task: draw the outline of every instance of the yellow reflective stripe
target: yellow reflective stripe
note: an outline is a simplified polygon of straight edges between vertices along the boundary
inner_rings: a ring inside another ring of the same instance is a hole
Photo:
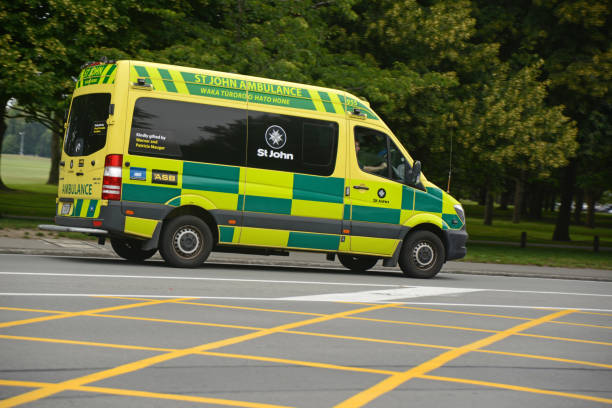
[[[337,114],[342,114],[344,113],[344,109],[343,105],[337,95],[331,92],[328,92],[328,94],[335,110]]]
[[[308,92],[313,103],[317,111],[322,112],[326,112],[325,108],[317,92],[308,90]]]
[[[130,68],[130,83],[132,83],[132,84],[136,82],[138,77],[139,77],[138,73],[136,70],[134,65],[131,65]]]
[[[168,70],[173,80],[178,93],[183,94],[189,95],[190,94],[187,88],[181,75],[178,71],[172,70]]]
[[[155,90],[166,92],[168,91],[162,78],[159,72],[156,68],[151,67],[147,67],[149,68],[146,68],[150,79]]]
[[[106,75],[107,77],[108,72],[113,66],[112,64],[107,64],[101,75],[101,78],[105,77]]]
[[[86,214],[89,203],[89,200],[87,199],[80,199],[81,201],[81,206],[76,208],[79,210],[78,213],[74,212],[76,213],[72,216],[80,217],[84,217]]]

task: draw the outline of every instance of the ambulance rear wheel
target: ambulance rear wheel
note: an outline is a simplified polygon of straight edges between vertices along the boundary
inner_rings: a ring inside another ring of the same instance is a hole
[[[136,262],[141,262],[149,258],[154,255],[157,251],[157,249],[145,250],[141,250],[142,241],[131,239],[127,239],[111,238],[110,242],[112,247],[116,254],[125,259],[129,261]]]
[[[413,233],[408,236],[404,242],[403,248],[399,258],[399,264],[405,276],[413,278],[433,278],[440,270],[445,260],[445,249],[443,243],[437,235],[430,231],[422,230]]]
[[[159,249],[162,256],[167,263],[172,266],[185,268],[198,266],[204,262],[208,257],[213,247],[213,237],[209,226],[201,219],[197,217],[189,215],[184,215],[170,220],[164,224],[162,231]]]
[[[343,266],[353,271],[358,272],[362,272],[367,270],[371,268],[375,265],[379,258],[368,256],[357,256],[345,254],[338,254],[339,260]]]

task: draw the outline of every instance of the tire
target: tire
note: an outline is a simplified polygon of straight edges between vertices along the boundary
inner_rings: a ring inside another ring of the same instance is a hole
[[[433,278],[440,270],[445,260],[445,249],[443,243],[437,235],[429,231],[421,230],[408,235],[404,242],[403,248],[399,258],[399,264],[405,276],[413,278],[423,278],[421,279]]]
[[[145,250],[140,249],[143,241],[132,239],[127,239],[111,238],[110,242],[112,247],[116,254],[125,259],[132,262],[141,262],[153,256],[157,251],[157,249]]]
[[[201,219],[195,216],[187,215],[183,215],[168,221],[164,226],[160,237],[161,241],[159,248],[161,255],[170,266],[184,268],[196,267],[202,264],[208,257],[213,247],[213,237],[209,226]]]
[[[359,272],[363,272],[371,268],[375,265],[378,260],[378,258],[370,256],[357,256],[345,254],[338,254],[338,258],[342,265],[352,271]]]

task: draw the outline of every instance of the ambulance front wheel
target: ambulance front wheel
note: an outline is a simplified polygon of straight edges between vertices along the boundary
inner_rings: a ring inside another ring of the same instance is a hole
[[[144,250],[141,249],[142,241],[131,239],[127,239],[111,238],[110,241],[113,249],[117,255],[129,261],[136,262],[141,262],[149,258],[154,255],[157,250],[158,249]]]
[[[166,262],[171,266],[184,268],[200,266],[208,257],[213,247],[213,237],[209,226],[201,219],[197,217],[189,215],[183,215],[165,222],[162,229],[161,240],[159,248],[160,253]]]
[[[405,276],[413,278],[433,278],[440,270],[445,260],[445,249],[443,243],[437,235],[430,231],[422,230],[409,234],[404,242],[402,251],[399,258],[399,264]]]
[[[362,272],[367,270],[371,268],[375,265],[379,258],[368,256],[356,256],[345,254],[338,254],[339,260],[343,266],[353,271],[358,272]]]

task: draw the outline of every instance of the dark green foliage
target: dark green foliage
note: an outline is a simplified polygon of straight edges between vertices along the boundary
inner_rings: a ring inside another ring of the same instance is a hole
[[[579,162],[577,180],[589,197],[597,197],[610,188],[610,110],[610,89],[612,58],[609,3],[602,0],[427,0],[337,0],[333,1],[211,0],[157,0],[73,1],[17,0],[0,5],[0,64],[0,98],[17,97],[25,115],[46,125],[58,138],[62,131],[62,117],[81,63],[105,56],[111,59],[130,58],[254,75],[343,89],[368,100],[411,153],[424,164],[424,172],[430,180],[446,188],[451,137],[454,151],[452,192],[461,197],[475,196],[482,189],[498,195],[508,186],[530,184],[562,174],[554,169],[565,166],[574,155]]]

